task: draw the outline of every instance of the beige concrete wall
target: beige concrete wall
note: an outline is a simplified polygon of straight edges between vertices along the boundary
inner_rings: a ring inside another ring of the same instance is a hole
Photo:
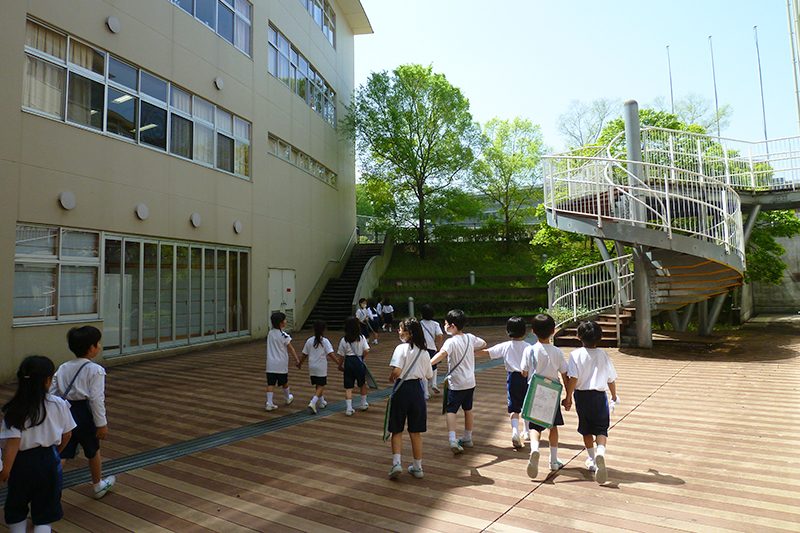
[[[787,251],[781,258],[787,266],[779,285],[771,285],[756,283],[752,285],[755,313],[795,313],[800,312],[800,237],[795,237],[791,239],[779,238],[775,239]]]
[[[0,64],[4,73],[0,80],[0,119],[0,177],[3,187],[0,203],[0,290],[7,297],[0,299],[0,339],[6,351],[0,361],[0,380],[10,379],[23,355],[36,352],[62,360],[69,357],[63,342],[68,325],[13,327],[14,225],[23,222],[251,248],[251,331],[256,337],[268,332],[267,273],[269,268],[296,269],[296,318],[300,323],[310,311],[301,307],[329,259],[338,259],[355,225],[355,175],[352,148],[315,112],[268,72],[268,21],[272,21],[336,89],[339,118],[353,90],[353,36],[342,13],[337,12],[337,48],[333,49],[298,0],[254,1],[252,59],[245,55],[198,21],[166,0],[32,0],[8,3],[0,20]],[[26,19],[29,15],[114,54],[252,122],[251,182],[159,151],[22,111],[23,55]],[[338,173],[338,190],[267,152],[269,131],[286,140]],[[58,194],[67,190],[77,195],[77,208],[66,212],[57,204]],[[104,24],[109,15],[119,19],[122,31],[113,35]],[[143,222],[133,214],[136,204],[147,204],[150,216]],[[195,211],[202,216],[202,225],[195,229],[188,220]],[[237,235],[232,229],[234,220],[243,222],[244,231]],[[212,82],[217,75],[225,81],[221,91]]]

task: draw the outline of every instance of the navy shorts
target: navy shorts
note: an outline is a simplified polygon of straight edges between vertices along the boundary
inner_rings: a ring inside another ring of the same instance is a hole
[[[34,525],[50,524],[59,520],[63,517],[61,498],[63,475],[60,459],[55,446],[40,447],[18,452],[8,479],[8,490],[4,513],[6,524],[20,523],[27,519],[30,504],[30,513]]]
[[[610,423],[609,409],[607,397],[605,391],[592,390],[574,390],[575,405],[579,420],[578,431],[581,435],[602,435],[607,436]]]
[[[433,358],[436,354],[437,352],[438,351],[429,349],[427,350],[431,358]],[[437,370],[438,364],[432,365],[432,369],[435,371]]]
[[[409,433],[419,433],[426,432],[427,408],[422,384],[420,379],[404,381],[397,389],[392,399],[388,429],[390,433],[402,433],[407,419]]]
[[[311,384],[317,386],[326,386],[327,384],[327,377],[325,376],[310,376]]]
[[[391,313],[383,313],[382,316],[383,323],[386,325],[392,326],[393,322],[393,314]]]
[[[371,331],[369,327],[366,323],[361,323],[360,321],[359,326],[360,324],[360,329],[361,335],[367,338],[369,337]]]
[[[77,452],[77,445],[81,446],[87,459],[93,458],[99,450],[100,446],[99,440],[96,435],[98,431],[93,419],[88,400],[70,400],[70,410],[77,425],[72,431],[72,436],[60,454],[61,459],[75,459]]]
[[[552,426],[563,426],[564,424],[560,403],[557,407],[555,418]],[[540,433],[549,428],[528,421],[529,429],[540,432]]]
[[[507,387],[508,413],[520,413],[524,402],[528,387],[527,379],[519,372],[509,372],[507,379]]]
[[[344,389],[352,389],[356,383],[360,387],[364,386],[366,381],[366,371],[365,366],[360,357],[356,356],[346,356],[345,358],[343,371],[344,379]]]
[[[472,411],[473,405],[474,387],[466,390],[448,390],[448,398],[446,410],[447,413],[457,413],[460,407],[465,411]]]
[[[266,372],[268,386],[273,386],[277,385],[282,387],[288,384],[288,373],[274,373]]]

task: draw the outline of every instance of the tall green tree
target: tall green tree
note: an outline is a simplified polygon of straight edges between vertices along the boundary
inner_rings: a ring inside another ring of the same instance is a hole
[[[512,120],[491,119],[483,126],[483,137],[480,156],[476,160],[471,179],[472,184],[477,190],[499,206],[499,217],[503,227],[503,235],[506,251],[510,252],[512,224],[532,213],[533,202],[539,190],[541,157],[546,150],[539,125],[534,125],[531,121],[518,117]]]
[[[609,120],[621,115],[621,104],[619,100],[608,98],[599,98],[588,103],[577,100],[571,100],[568,110],[559,116],[557,122],[557,129],[566,139],[568,148],[577,148],[596,144],[598,139]]]
[[[746,263],[745,279],[748,283],[757,282],[779,285],[787,266],[780,257],[787,251],[775,240],[777,237],[790,238],[800,233],[800,221],[793,210],[779,210],[775,211],[761,212],[756,220],[751,236],[746,246]]]
[[[417,233],[420,257],[425,258],[426,226],[432,215],[449,202],[452,185],[472,163],[474,158],[473,149],[479,137],[479,131],[469,111],[469,102],[459,89],[450,84],[443,74],[434,73],[431,66],[411,65],[401,65],[391,73],[385,71],[372,74],[366,84],[357,89],[342,121],[342,133],[355,142],[361,173],[368,180],[377,180],[385,183],[395,200],[396,223],[413,225]]]

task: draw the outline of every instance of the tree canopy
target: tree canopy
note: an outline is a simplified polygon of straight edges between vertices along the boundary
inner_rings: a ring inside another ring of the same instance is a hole
[[[417,232],[420,257],[425,257],[426,225],[433,217],[454,212],[453,196],[459,194],[450,187],[473,162],[479,131],[469,111],[469,102],[459,89],[450,84],[443,74],[434,73],[432,66],[401,65],[391,73],[385,71],[372,74],[365,85],[358,88],[342,122],[342,133],[355,142],[360,169],[363,180],[381,182],[394,201],[390,208],[398,224],[414,225]]]

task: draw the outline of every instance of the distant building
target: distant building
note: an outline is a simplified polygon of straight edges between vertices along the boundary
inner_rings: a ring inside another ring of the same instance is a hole
[[[353,236],[355,225],[355,179],[353,149],[337,135],[337,121],[354,89],[354,35],[372,32],[359,0],[141,0],[126,2],[50,0],[6,3],[0,25],[2,80],[0,170],[3,185],[0,260],[5,272],[0,283],[5,297],[0,305],[1,379],[11,378],[24,355],[38,352],[60,361],[69,357],[64,338],[69,327],[87,322],[102,328],[105,358],[138,356],[200,344],[267,335],[270,312],[283,309],[293,322],[301,323],[313,306],[330,258],[338,258]]]

